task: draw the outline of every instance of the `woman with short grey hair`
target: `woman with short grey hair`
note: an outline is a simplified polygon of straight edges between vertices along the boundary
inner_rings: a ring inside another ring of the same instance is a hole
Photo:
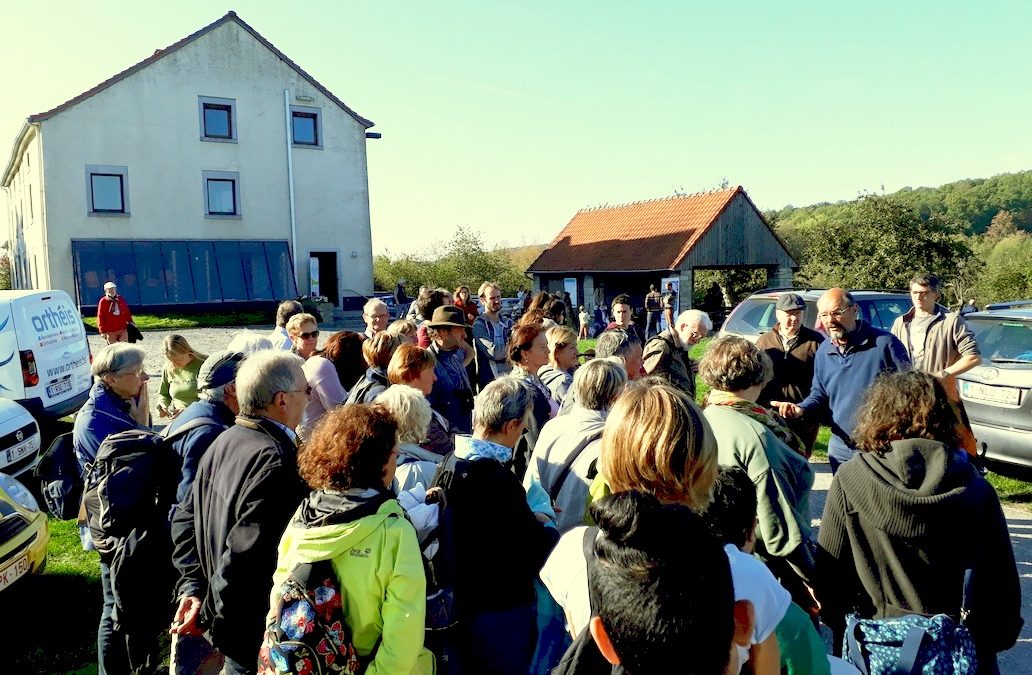
[[[602,432],[609,410],[625,389],[628,379],[623,363],[617,356],[592,359],[575,372],[571,389],[573,403],[561,414],[543,426],[529,464],[523,486],[529,487],[536,478],[558,508],[556,524],[561,534],[582,523],[595,466],[600,453]]]
[[[147,387],[148,375],[143,367],[145,352],[142,348],[126,343],[117,342],[104,346],[94,357],[90,370],[95,379],[86,402],[76,415],[73,430],[73,446],[81,471],[84,475],[86,466],[94,462],[101,445],[107,437],[117,433],[147,427],[149,420]],[[101,672],[129,672],[129,645],[139,650],[146,641],[152,641],[156,648],[157,642],[152,635],[142,635],[129,632],[126,625],[116,631],[112,618],[114,599],[109,559],[101,559],[100,570],[103,593],[102,612],[98,628],[98,658]],[[80,525],[80,537],[85,550],[94,550],[89,530]]]
[[[475,398],[473,436],[456,436],[454,473],[448,493],[448,504],[452,514],[453,552],[455,562],[464,572],[455,579],[455,601],[459,611],[456,643],[460,651],[460,661],[465,672],[524,675],[529,671],[537,640],[535,577],[558,538],[552,519],[554,514],[550,504],[535,501],[535,511],[528,504],[528,496],[509,467],[514,447],[522,434],[532,407],[532,392],[528,383],[510,376],[493,381]]]

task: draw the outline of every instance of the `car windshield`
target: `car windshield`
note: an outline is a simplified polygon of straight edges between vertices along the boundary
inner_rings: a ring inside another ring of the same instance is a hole
[[[974,333],[984,358],[996,363],[1032,363],[1032,322],[990,317],[979,317],[977,318],[968,318],[967,323]]]
[[[777,321],[775,310],[775,298],[751,298],[745,300],[733,313],[724,328],[728,332],[748,335],[759,334],[769,331]]]

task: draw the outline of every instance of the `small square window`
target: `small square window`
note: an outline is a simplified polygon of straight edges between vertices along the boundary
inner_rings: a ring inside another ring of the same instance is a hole
[[[211,171],[203,171],[203,180],[205,212],[206,217],[240,218],[241,214],[241,206],[239,182],[239,173],[235,172]]]
[[[129,215],[128,180],[128,171],[126,166],[86,165],[86,181],[87,211],[88,215]]]
[[[293,141],[295,144],[318,145],[317,115],[312,113],[296,112],[292,112],[293,134]]]
[[[200,139],[204,141],[227,142],[234,143],[237,139],[236,107],[235,99],[218,98],[198,96],[199,111]]]
[[[321,123],[321,109],[315,107],[291,106],[291,121],[292,143],[297,146],[321,148],[323,143]]]
[[[212,104],[204,104],[204,132],[205,136],[213,138],[232,138],[232,108],[226,105]]]

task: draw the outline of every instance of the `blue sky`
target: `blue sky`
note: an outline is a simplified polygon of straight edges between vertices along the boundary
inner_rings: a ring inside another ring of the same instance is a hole
[[[859,193],[921,186],[1032,168],[1032,61],[1028,55],[1032,2],[606,2],[396,2],[306,1],[297,3],[236,1],[231,7],[191,0],[169,2],[9,3],[0,11],[0,55],[6,69],[0,103],[0,145],[3,164],[25,117],[60,103],[233,10],[358,112],[374,121],[384,138],[369,142],[369,171],[374,251],[414,252],[450,236],[459,225],[479,230],[489,244],[547,243],[579,208],[713,189],[724,179],[744,186],[761,209],[853,198]]]

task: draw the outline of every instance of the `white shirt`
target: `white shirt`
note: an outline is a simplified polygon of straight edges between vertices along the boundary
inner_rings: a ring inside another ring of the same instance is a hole
[[[290,350],[292,348],[293,344],[285,328],[277,326],[268,336],[268,338],[273,344],[273,348],[276,349]]]

